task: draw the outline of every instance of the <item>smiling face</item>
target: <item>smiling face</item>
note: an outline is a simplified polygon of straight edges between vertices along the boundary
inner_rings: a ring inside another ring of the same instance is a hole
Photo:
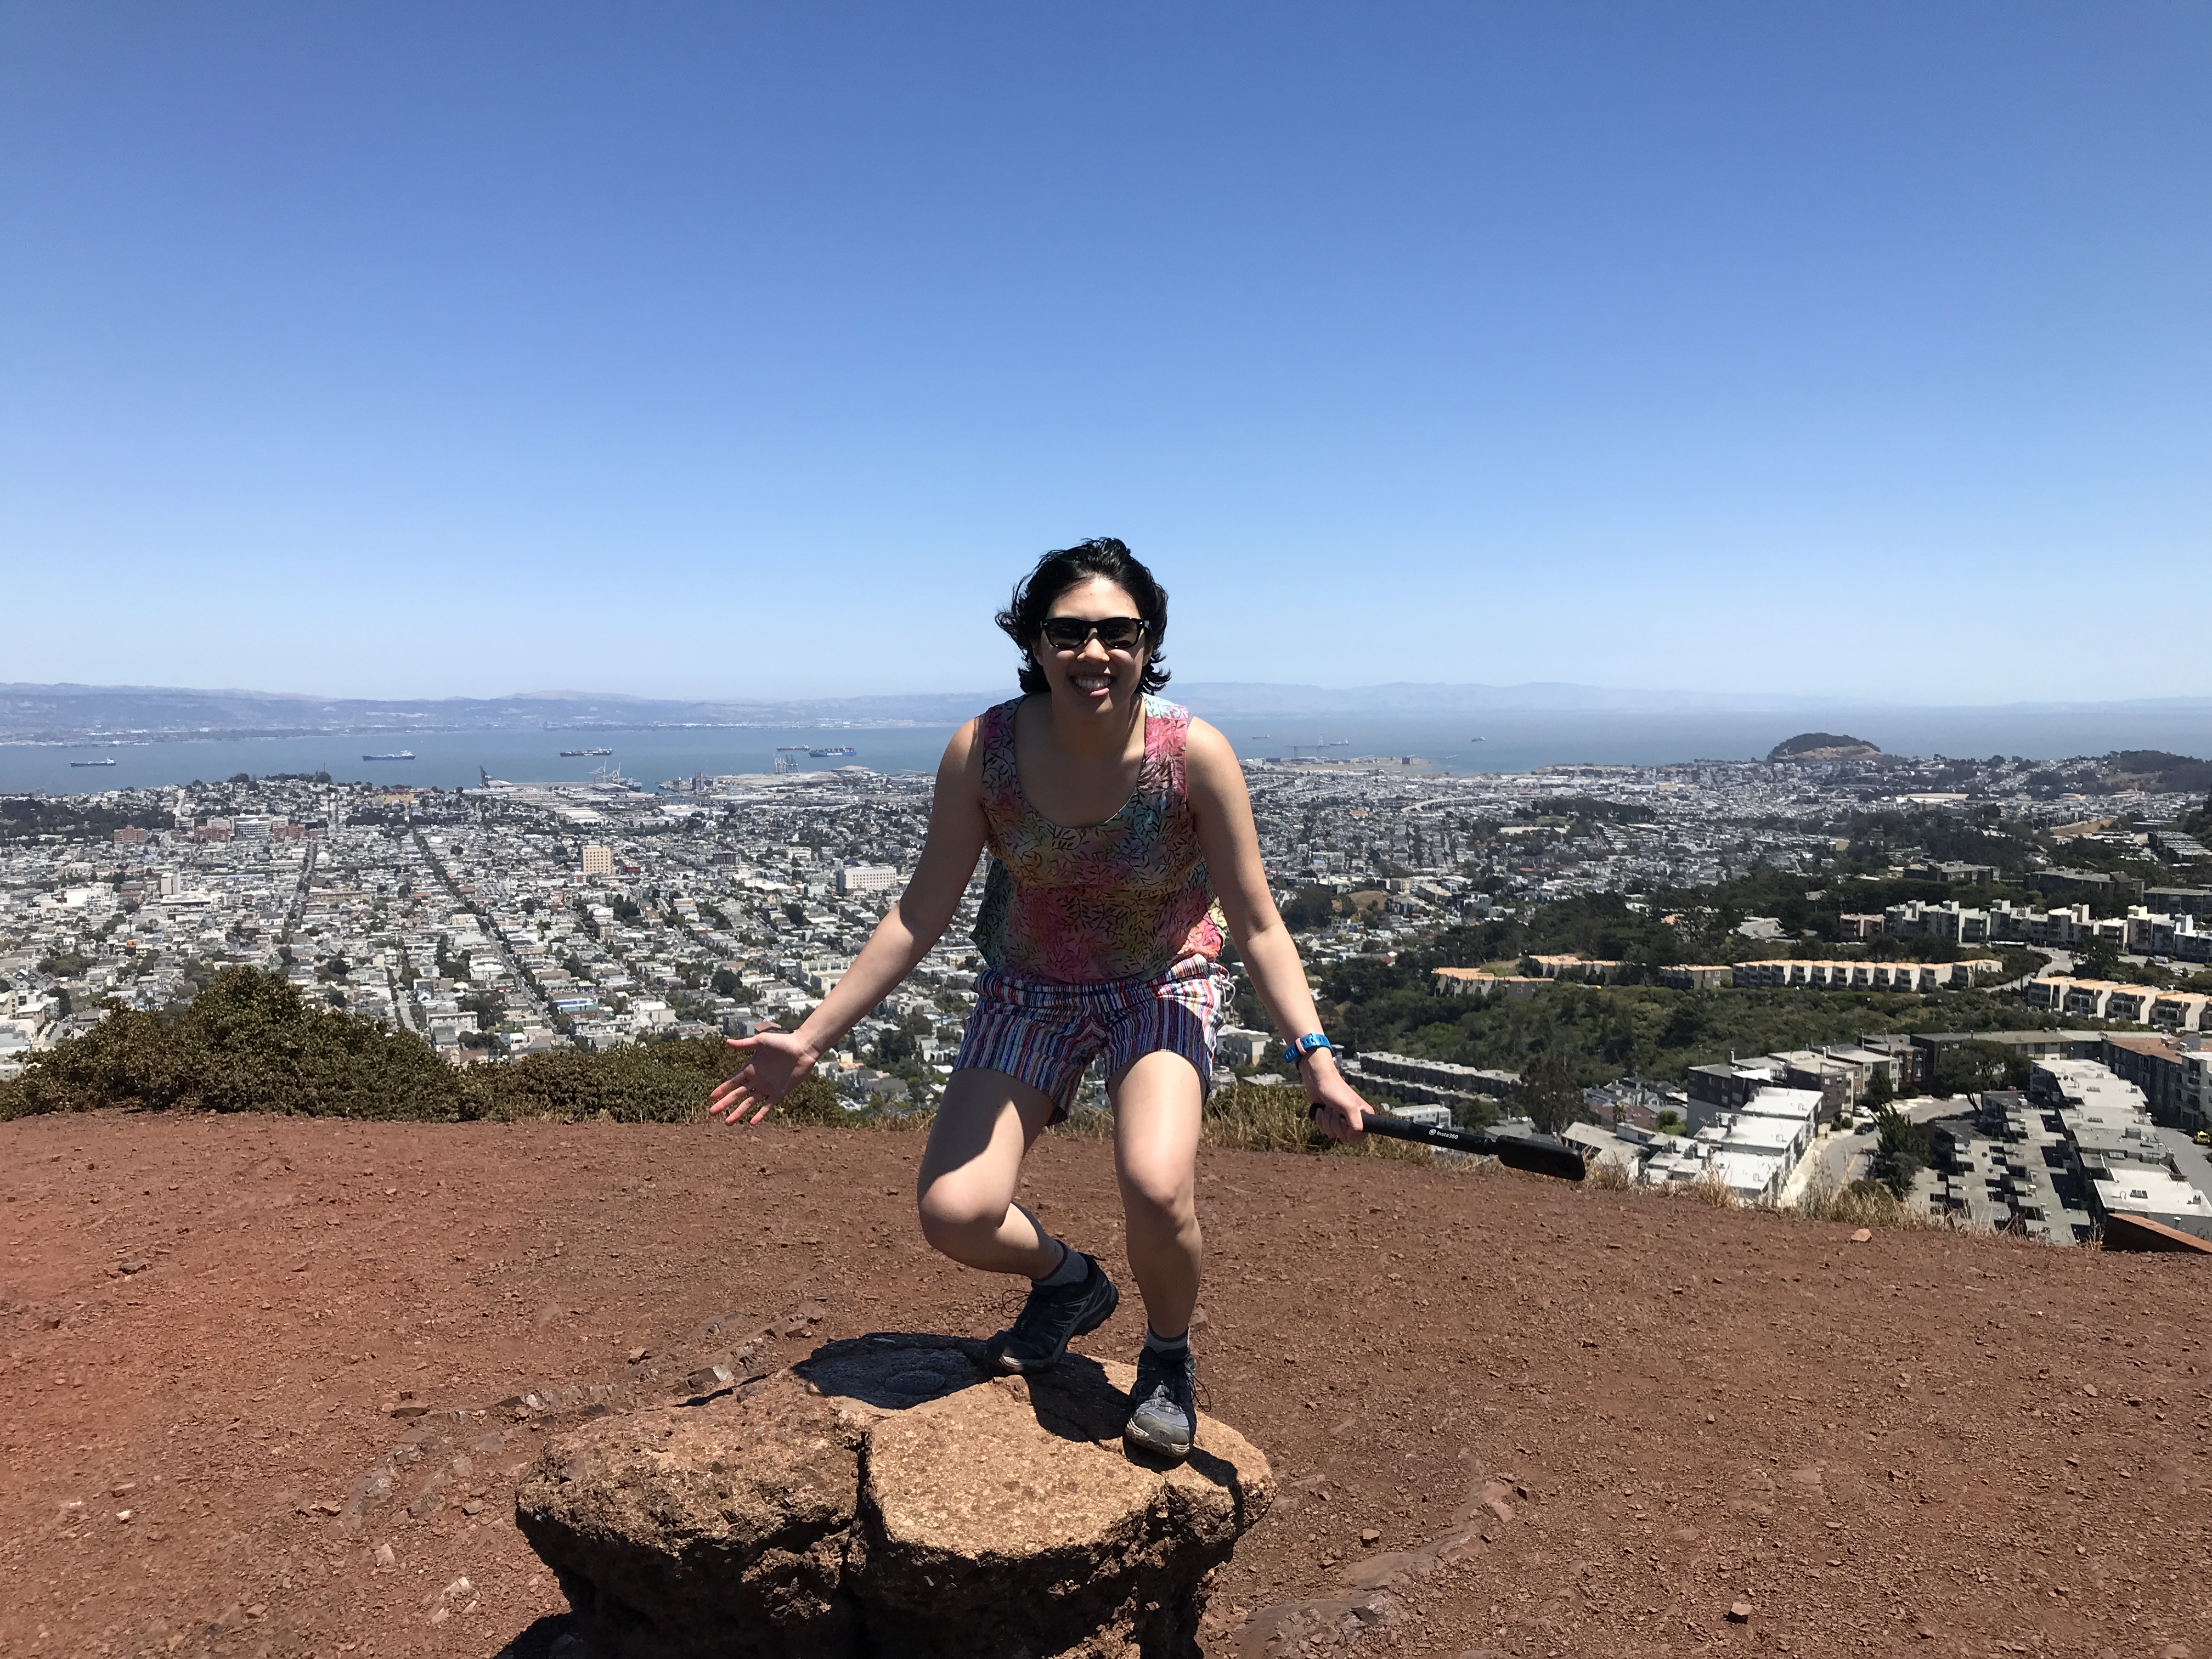
[[[1051,695],[1060,706],[1103,715],[1126,713],[1134,706],[1141,692],[1141,678],[1149,656],[1149,642],[1141,640],[1134,650],[1109,650],[1095,634],[1079,649],[1063,652],[1042,637],[1032,645],[1032,655],[1048,681]],[[1066,590],[1049,605],[1047,619],[1071,618],[1091,622],[1142,616],[1135,599],[1120,586],[1102,577],[1091,577]]]

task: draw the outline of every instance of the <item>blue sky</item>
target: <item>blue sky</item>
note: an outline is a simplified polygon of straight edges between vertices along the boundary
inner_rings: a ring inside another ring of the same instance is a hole
[[[9,599],[0,677],[426,696],[580,686],[658,695],[836,694],[998,685],[1011,658],[988,616],[1036,551],[1094,533],[1124,536],[1173,590],[1170,660],[1189,679],[1523,681],[1838,693],[1933,702],[2212,692],[2212,15],[2201,4],[1139,5],[9,4],[0,23],[0,550]]]

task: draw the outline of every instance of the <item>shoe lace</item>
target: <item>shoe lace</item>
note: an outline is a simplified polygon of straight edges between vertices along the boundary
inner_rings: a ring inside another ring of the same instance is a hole
[[[1197,1410],[1194,1358],[1187,1354],[1177,1361],[1171,1361],[1151,1349],[1140,1350],[1137,1386],[1133,1391],[1141,1404],[1165,1397],[1168,1402],[1182,1410],[1186,1395],[1190,1399],[1190,1410]],[[1148,1377],[1152,1385],[1148,1389],[1145,1385]]]
[[[1047,1327],[1062,1318],[1073,1302],[1075,1292],[1079,1291],[1087,1281],[1079,1279],[1074,1286],[1034,1289],[1015,1317],[1012,1328],[1016,1335],[1027,1336],[1036,1334],[1041,1326]]]

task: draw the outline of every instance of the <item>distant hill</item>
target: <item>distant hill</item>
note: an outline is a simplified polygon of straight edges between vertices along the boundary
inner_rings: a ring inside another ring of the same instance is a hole
[[[2212,790],[2212,761],[2160,750],[2118,750],[2105,757],[2102,787],[2111,791],[2139,790],[2149,793],[2193,793]]]
[[[375,733],[533,729],[582,731],[695,726],[806,726],[826,722],[957,724],[1011,691],[773,701],[691,701],[641,698],[609,692],[557,691],[520,693],[501,698],[339,699],[239,690],[0,684],[0,741],[66,741],[87,737],[216,738],[347,732]]]
[[[206,738],[347,732],[392,735],[410,732],[537,729],[593,730],[702,726],[794,726],[837,723],[952,726],[1013,692],[1010,683],[989,690],[825,697],[645,698],[614,692],[561,688],[483,698],[342,698],[234,689],[0,683],[0,742],[64,742],[92,738]],[[1177,678],[1169,695],[1207,719],[1398,717],[1455,719],[1492,713],[1598,715],[1767,714],[1780,721],[1795,719],[1895,718],[1899,704],[1878,717],[1863,701],[1778,695],[1608,688],[1540,681],[1512,685],[1410,683],[1332,688],[1305,684],[1195,681]],[[2212,708],[2212,699],[2177,698],[2107,703],[2003,705],[2021,712],[2170,712]],[[1808,732],[1779,746],[1771,759],[1832,759],[1811,750],[1827,744],[1871,757],[1881,751],[1856,738]]]
[[[217,737],[349,732],[369,733],[535,728],[580,730],[686,726],[799,726],[836,722],[955,725],[1014,691],[1011,684],[987,690],[835,697],[664,699],[566,688],[489,698],[338,698],[251,690],[72,684],[0,684],[0,741],[62,741],[91,736]],[[1170,694],[1206,718],[1292,715],[1455,716],[1492,711],[1595,713],[1798,712],[1801,718],[1834,706],[1795,696],[1624,690],[1547,682],[1514,685],[1399,684],[1349,688],[1176,680]]]
[[[1876,746],[1859,738],[1841,734],[1815,732],[1798,734],[1777,745],[1765,758],[1771,763],[1794,762],[1821,762],[1879,758],[1883,752]]]

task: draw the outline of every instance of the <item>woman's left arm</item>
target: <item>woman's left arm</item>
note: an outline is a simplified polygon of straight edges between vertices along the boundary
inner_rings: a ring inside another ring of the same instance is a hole
[[[1191,720],[1185,751],[1188,790],[1212,884],[1259,997],[1286,1042],[1320,1030],[1319,1017],[1297,947],[1276,908],[1266,877],[1249,796],[1240,764],[1226,739],[1208,724]],[[1342,1076],[1329,1049],[1317,1050],[1304,1058],[1297,1066],[1310,1101],[1319,1109],[1320,1127],[1338,1139],[1358,1139],[1369,1107]]]

